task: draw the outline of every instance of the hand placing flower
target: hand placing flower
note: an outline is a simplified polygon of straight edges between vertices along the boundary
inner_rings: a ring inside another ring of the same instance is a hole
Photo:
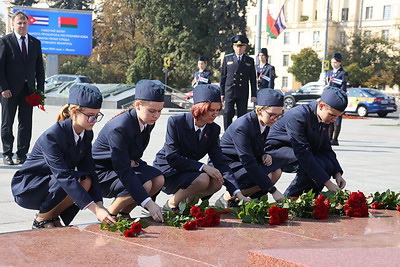
[[[118,215],[116,219],[117,219],[116,223],[112,224],[102,223],[100,227],[101,227],[102,230],[107,230],[113,232],[119,231],[120,235],[124,235],[126,237],[134,237],[138,236],[141,232],[143,228],[149,227],[149,223],[146,221],[142,220],[139,218],[132,220],[133,219],[124,218],[120,215]]]

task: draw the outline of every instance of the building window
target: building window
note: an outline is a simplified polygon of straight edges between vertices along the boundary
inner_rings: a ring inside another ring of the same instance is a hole
[[[348,21],[348,16],[349,8],[342,8],[341,21],[343,22]]]
[[[371,31],[364,31],[364,36],[367,37],[371,37]]]
[[[302,44],[304,39],[304,32],[298,32],[298,44]]]
[[[320,42],[320,32],[318,31],[314,31],[313,34],[313,44],[314,46],[319,44]]]
[[[289,64],[289,55],[283,55],[283,66],[288,66]]]
[[[268,4],[274,4],[274,0],[268,0]]]
[[[339,33],[339,40],[341,44],[345,44],[346,42],[346,35],[344,31],[343,31]]]
[[[287,76],[283,76],[282,79],[282,88],[288,88],[288,77]]]
[[[290,38],[289,32],[284,32],[284,44],[289,44],[290,43],[290,39],[289,36]]]
[[[366,7],[365,19],[372,19],[373,15],[373,7]]]
[[[391,7],[389,4],[388,6],[384,6],[383,15],[383,19],[387,19],[391,18]]]
[[[388,41],[389,39],[389,30],[382,30],[382,38]]]

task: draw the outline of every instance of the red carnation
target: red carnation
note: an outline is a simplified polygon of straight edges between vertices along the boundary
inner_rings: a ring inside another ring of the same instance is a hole
[[[397,212],[398,210],[400,213],[400,206],[397,206],[396,210],[397,208]]]
[[[129,230],[124,231],[124,236],[127,237],[135,237],[136,236],[136,232],[135,234],[131,229],[127,229]]]
[[[190,210],[190,214],[194,217],[197,217],[198,213],[202,211],[201,210],[198,206],[192,206]]]
[[[382,203],[378,202],[374,202],[376,203],[372,203],[371,206],[372,209],[383,209],[383,207]]]
[[[271,225],[279,225],[281,221],[280,220],[280,216],[278,214],[274,214],[270,216],[269,223]]]
[[[280,216],[279,215],[281,208],[276,206],[272,206],[268,209],[268,213],[271,217],[272,215],[276,215]]]
[[[143,227],[140,223],[135,222],[135,223],[132,224],[130,230],[132,230],[135,234],[139,234],[141,231]]]
[[[191,222],[187,222],[182,225],[185,230],[193,230],[197,228],[197,224],[196,221],[189,221]]]
[[[287,208],[281,208],[279,215],[280,219],[280,221],[281,223],[286,222],[288,217],[289,211]]]

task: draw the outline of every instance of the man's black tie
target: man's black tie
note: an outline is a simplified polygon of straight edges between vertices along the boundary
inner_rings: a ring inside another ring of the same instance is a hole
[[[25,63],[27,62],[28,55],[27,54],[27,50],[25,42],[26,36],[21,36],[22,43],[21,48],[22,46],[22,57]]]

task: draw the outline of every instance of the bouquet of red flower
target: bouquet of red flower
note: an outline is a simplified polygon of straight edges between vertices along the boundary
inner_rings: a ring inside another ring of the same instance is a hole
[[[124,235],[126,237],[134,237],[138,236],[141,232],[143,228],[145,228],[149,226],[149,222],[139,219],[141,218],[133,219],[135,220],[128,218],[124,218],[120,215],[116,216],[117,222],[113,224],[101,223],[100,228],[103,230],[107,230],[113,232],[119,231],[120,235]]]
[[[29,95],[25,97],[26,102],[30,105],[33,106],[38,106],[38,108],[44,111],[46,111],[44,105],[45,96],[43,92],[39,90],[36,90],[34,89],[32,94]]]
[[[375,194],[371,194],[367,199],[367,204],[373,209],[384,209],[393,210],[397,209],[400,205],[400,193],[394,193],[396,192],[388,190],[382,193],[376,192]]]
[[[366,198],[364,194],[362,192],[358,191],[359,192],[352,192],[346,202],[348,203],[343,207],[347,216],[354,217],[367,217],[369,213],[368,212],[368,207],[366,203]]]
[[[289,213],[287,208],[283,208],[276,205],[279,205],[275,203],[268,203],[268,196],[264,195],[259,199],[254,199],[249,202],[241,202],[241,206],[239,211],[237,215],[239,219],[242,219],[242,222],[247,223],[264,224],[268,221],[270,225],[278,225],[286,221]]]
[[[204,201],[198,206],[187,204],[181,206],[179,211],[169,211],[164,214],[164,222],[168,225],[173,226],[187,230],[193,230],[199,227],[212,227],[219,226],[220,222],[220,214],[229,213],[229,209],[211,208],[207,206],[209,205],[208,201]]]
[[[312,215],[315,219],[327,219],[329,213],[330,207],[330,201],[326,199],[324,195],[322,194],[320,194],[314,202],[314,205]]]
[[[340,190],[336,192],[329,191],[327,192],[322,192],[323,195],[329,200],[330,204],[330,209],[329,213],[332,214],[344,216],[346,214],[344,210],[344,206],[345,206],[347,200],[350,196],[351,191],[345,190],[344,191]]]

